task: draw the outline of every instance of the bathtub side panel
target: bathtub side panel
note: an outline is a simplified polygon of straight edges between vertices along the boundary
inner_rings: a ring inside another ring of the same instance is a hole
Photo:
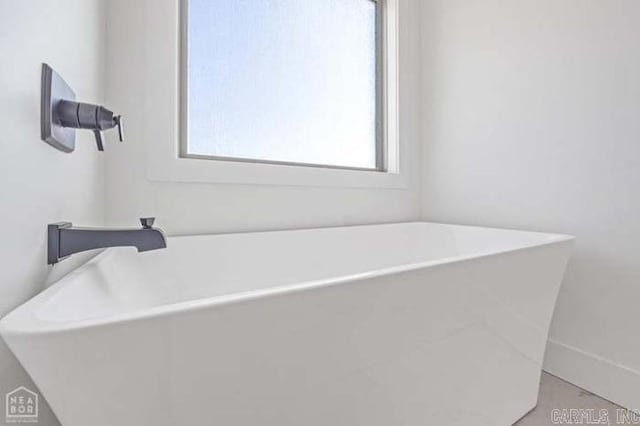
[[[379,426],[427,424],[465,425],[510,425],[535,405],[543,353],[552,312],[568,254],[569,243],[560,243],[332,286],[189,311],[176,312],[171,316],[27,338],[14,336],[9,343],[45,395],[65,426],[156,425],[198,424],[236,426]]]

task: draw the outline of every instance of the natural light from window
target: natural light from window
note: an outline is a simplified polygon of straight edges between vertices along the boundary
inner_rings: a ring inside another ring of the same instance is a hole
[[[370,169],[381,169],[380,85],[379,66],[377,2],[372,0],[189,0],[187,21],[187,90],[185,139],[181,152],[186,157],[205,157]]]

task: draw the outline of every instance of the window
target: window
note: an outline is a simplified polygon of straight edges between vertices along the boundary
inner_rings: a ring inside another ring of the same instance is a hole
[[[183,48],[180,157],[386,171],[388,156],[385,149],[383,0],[188,0],[183,2]]]

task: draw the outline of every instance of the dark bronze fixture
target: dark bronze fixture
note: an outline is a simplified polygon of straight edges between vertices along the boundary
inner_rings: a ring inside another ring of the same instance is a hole
[[[65,222],[48,225],[48,264],[54,264],[75,253],[102,248],[128,246],[136,247],[139,252],[166,248],[166,239],[163,231],[158,228],[153,228],[154,218],[140,218],[142,228],[136,229],[74,228],[71,223]]]
[[[84,129],[93,131],[99,151],[104,151],[104,145],[102,135],[102,131],[118,127],[119,141],[123,142],[123,117],[115,114],[103,106],[75,101],[76,97],[74,92],[64,80],[48,64],[42,64],[41,130],[41,136],[43,140],[59,150],[69,153],[75,149],[75,129]]]

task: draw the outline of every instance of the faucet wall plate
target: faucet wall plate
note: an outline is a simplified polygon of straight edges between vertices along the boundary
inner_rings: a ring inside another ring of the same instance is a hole
[[[61,101],[75,101],[76,95],[67,83],[48,64],[43,64],[42,68],[41,127],[41,138],[50,145],[59,150],[68,153],[74,151],[75,147],[75,129],[67,127],[63,127],[57,120],[56,108]]]
[[[60,230],[63,229],[71,228],[72,223],[66,222],[60,222],[53,224],[49,224],[47,229],[48,235],[48,250],[47,257],[48,261],[47,263],[51,265],[57,263],[64,258],[60,256]]]

